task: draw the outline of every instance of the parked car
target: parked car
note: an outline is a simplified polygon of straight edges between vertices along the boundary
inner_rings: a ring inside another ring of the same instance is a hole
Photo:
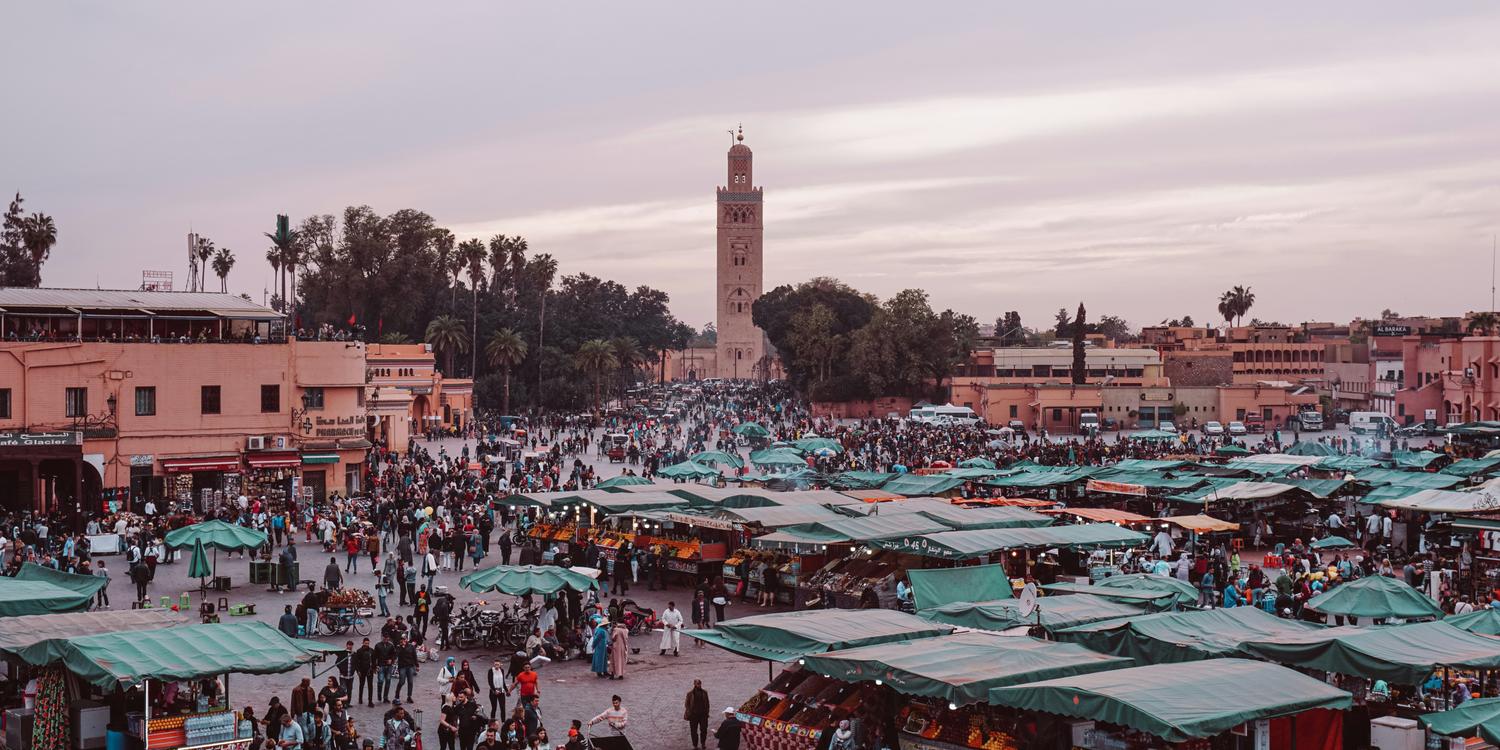
[[[1244,423],[1240,421],[1230,421],[1228,428],[1229,434],[1232,436],[1242,436],[1246,435],[1248,431]]]
[[[1166,432],[1175,433],[1178,431],[1176,425],[1171,421],[1164,421],[1159,423],[1158,428],[1159,429]]]
[[[1113,431],[1119,429],[1119,422],[1116,418],[1110,417],[1105,417],[1102,422],[1102,426],[1105,431]]]
[[[1222,436],[1224,433],[1224,427],[1219,421],[1207,421],[1202,429],[1205,436]]]
[[[1259,414],[1247,414],[1244,420],[1244,425],[1250,433],[1254,433],[1261,434],[1265,432],[1265,421],[1263,416]]]

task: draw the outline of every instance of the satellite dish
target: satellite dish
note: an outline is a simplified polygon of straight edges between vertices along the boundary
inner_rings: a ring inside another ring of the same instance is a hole
[[[1024,618],[1029,616],[1034,613],[1037,607],[1037,597],[1036,588],[1034,583],[1028,583],[1023,588],[1019,597],[1019,602],[1020,616]]]

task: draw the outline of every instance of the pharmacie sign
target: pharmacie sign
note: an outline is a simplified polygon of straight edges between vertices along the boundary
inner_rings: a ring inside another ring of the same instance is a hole
[[[22,433],[16,432],[0,433],[0,448],[48,447],[63,446],[81,446],[83,442],[82,432],[64,431],[43,433]]]
[[[321,417],[314,418],[314,436],[325,438],[362,437],[365,432],[364,420],[361,416]]]

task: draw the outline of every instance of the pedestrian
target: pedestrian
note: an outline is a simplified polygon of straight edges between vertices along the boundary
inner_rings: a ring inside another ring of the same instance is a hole
[[[343,574],[334,557],[330,557],[328,565],[325,569],[324,582],[325,589],[330,590],[335,590],[341,588],[343,580]]]
[[[299,637],[300,625],[291,605],[285,605],[283,615],[281,615],[278,621],[278,629],[289,637],[294,638]]]
[[[414,748],[420,729],[412,726],[404,707],[397,701],[390,717],[385,720],[383,733],[384,743],[384,750],[410,750]]]
[[[287,709],[281,703],[278,696],[272,696],[269,700],[268,708],[262,721],[267,739],[273,742],[278,742],[283,727],[282,718],[288,715]]]
[[[336,663],[340,686],[345,696],[352,696],[354,688],[355,662],[355,651],[353,641],[348,640],[344,651],[339,654]]]
[[[424,555],[422,565],[423,567],[422,574],[426,581],[426,590],[430,591],[433,590],[433,582],[435,577],[439,570],[439,566],[436,558],[432,550],[430,541],[430,545],[426,554]]]
[[[710,600],[715,610],[715,615],[716,621],[722,622],[725,618],[725,608],[729,603],[729,592],[722,577],[716,578],[709,592]]]
[[[711,627],[711,618],[710,607],[705,590],[700,587],[695,593],[695,597],[692,606],[692,616],[695,627],[702,629],[707,629]],[[698,647],[702,648],[704,644],[702,640],[694,639]]]
[[[130,570],[129,575],[132,581],[136,585],[137,597],[137,601],[144,604],[148,598],[147,593],[147,587],[150,581],[151,574],[148,566],[143,565],[137,565]]]
[[[425,585],[418,591],[413,603],[415,621],[414,625],[425,640],[430,612],[430,589]]]
[[[492,717],[500,717],[506,713],[506,674],[502,667],[502,661],[497,657],[493,662],[492,667],[487,671],[486,680],[489,690],[489,697]]]
[[[613,679],[620,680],[624,679],[629,648],[629,632],[622,620],[615,623],[610,636],[610,672]]]
[[[660,645],[660,655],[665,655],[669,647],[674,656],[680,656],[680,634],[684,623],[684,619],[681,612],[675,608],[675,602],[669,601],[660,618],[663,630]]]
[[[596,724],[604,722],[614,736],[624,736],[629,720],[628,708],[623,707],[621,696],[614,694],[611,698],[611,707],[589,720],[588,725],[592,727]]]
[[[380,617],[389,617],[390,613],[387,600],[391,589],[389,578],[384,574],[380,572],[375,572],[376,582],[375,588],[377,596]]]
[[[598,678],[607,677],[609,672],[608,661],[608,654],[610,635],[607,621],[602,621],[595,627],[590,644],[592,660],[591,668]]]
[[[398,678],[395,688],[395,694],[398,700],[403,684],[406,688],[407,693],[406,702],[411,702],[415,676],[418,670],[418,659],[415,644],[409,639],[403,639],[402,643],[397,652],[396,657],[398,669]]]
[[[499,541],[502,563],[504,565],[510,565],[512,550],[512,542],[509,534],[502,532]]]
[[[695,679],[692,687],[685,696],[684,707],[684,719],[689,723],[690,737],[694,750],[701,750],[706,747],[707,727],[710,709],[710,699],[706,691],[702,686],[701,679]]]
[[[285,750],[302,750],[305,736],[302,726],[293,720],[291,714],[284,714],[281,720],[281,730],[278,738],[277,745]]]
[[[374,686],[372,678],[375,667],[375,653],[370,643],[370,639],[367,637],[362,640],[362,646],[354,652],[353,661],[354,670],[357,677],[357,692],[351,703],[356,705],[362,700],[366,701],[367,706],[374,707]]]
[[[735,710],[731,707],[726,707],[723,711],[724,719],[714,733],[717,743],[718,750],[739,750],[742,726],[736,716]]]
[[[103,580],[103,585],[99,588],[96,599],[96,608],[109,608],[110,604],[108,594],[108,589],[110,582],[110,574],[103,559],[98,560],[93,574]]]

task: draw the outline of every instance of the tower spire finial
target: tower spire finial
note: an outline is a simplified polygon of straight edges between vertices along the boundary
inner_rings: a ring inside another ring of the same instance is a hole
[[[735,139],[739,142],[743,142],[744,138],[743,131],[743,126],[741,122],[738,127],[738,131]]]

